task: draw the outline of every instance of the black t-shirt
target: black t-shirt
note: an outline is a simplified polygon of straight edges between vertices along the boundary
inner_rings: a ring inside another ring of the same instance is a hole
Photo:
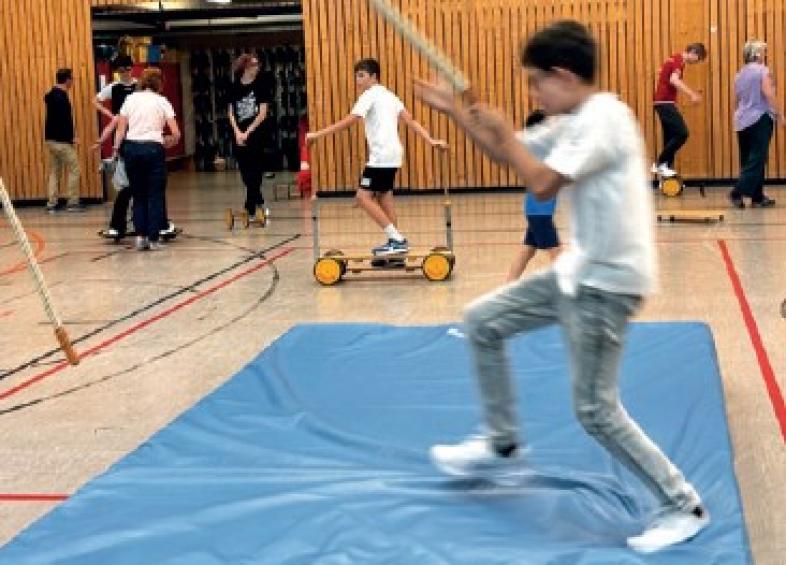
[[[58,87],[54,87],[45,96],[44,100],[46,104],[45,135],[45,140],[63,143],[73,143],[75,136],[71,103],[65,91]]]
[[[256,119],[260,112],[260,106],[263,104],[269,104],[271,100],[269,89],[258,79],[248,84],[243,84],[239,79],[234,83],[232,87],[230,99],[235,119],[238,126],[241,131],[245,131]]]
[[[136,91],[137,86],[136,82],[129,84],[125,84],[121,82],[117,82],[112,86],[111,95],[111,110],[114,115],[118,115],[123,104],[128,96]]]

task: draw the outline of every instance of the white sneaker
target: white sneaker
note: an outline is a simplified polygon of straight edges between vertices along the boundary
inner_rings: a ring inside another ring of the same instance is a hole
[[[654,174],[659,174],[660,168],[658,164],[657,163],[653,163],[651,167],[651,173]]]
[[[670,178],[678,175],[677,171],[671,169],[667,164],[663,163],[658,166],[658,174],[664,178]]]
[[[641,553],[652,553],[689,540],[694,537],[709,524],[710,520],[709,512],[701,505],[690,511],[672,509],[664,510],[642,534],[627,539],[628,546]]]
[[[170,236],[175,234],[176,230],[176,228],[173,222],[169,221],[168,220],[166,228],[160,230],[159,233],[160,236],[165,237]]]
[[[139,251],[145,251],[150,249],[150,243],[147,237],[141,236],[137,236],[136,241],[136,249]]]
[[[517,451],[507,457],[500,456],[493,448],[490,439],[484,436],[472,436],[459,444],[453,445],[436,445],[431,447],[430,452],[431,459],[435,466],[448,475],[464,477],[503,475],[521,466],[521,460]]]
[[[152,242],[151,240],[148,245],[148,249],[152,251],[157,251],[165,249],[165,244],[163,241],[159,240],[159,241]]]

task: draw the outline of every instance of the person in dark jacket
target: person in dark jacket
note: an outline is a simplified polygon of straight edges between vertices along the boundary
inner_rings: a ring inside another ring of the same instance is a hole
[[[75,147],[78,142],[75,132],[72,108],[68,93],[73,83],[73,74],[71,69],[64,68],[57,71],[56,80],[57,84],[45,95],[44,99],[46,106],[45,140],[50,156],[50,175],[49,173],[47,211],[53,213],[57,210],[59,182],[64,168],[68,173],[67,192],[68,198],[67,211],[78,212],[85,210],[80,202],[79,193],[80,167]]]

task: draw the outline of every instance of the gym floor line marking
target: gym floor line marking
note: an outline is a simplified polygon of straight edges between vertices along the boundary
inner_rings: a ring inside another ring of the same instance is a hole
[[[272,297],[280,282],[280,272],[273,262],[270,266],[273,276],[269,286],[259,297],[257,301],[240,313],[229,320],[186,342],[170,349],[120,370],[90,381],[85,382],[50,395],[36,398],[19,403],[0,410],[0,416],[52,401],[107,382],[113,378],[128,375],[142,367],[151,364],[192,347],[203,340],[224,330],[250,315]]]
[[[759,332],[758,327],[743,286],[725,240],[717,241],[730,280],[741,310],[742,316],[749,334],[776,418],[779,424],[782,437],[786,443],[786,405],[765,347]]]
[[[110,252],[105,253],[98,256],[90,259],[91,262],[97,262],[107,258],[118,254],[122,252],[122,249],[118,249]],[[92,250],[90,253],[92,254]]]
[[[70,495],[57,493],[55,494],[33,493],[0,493],[0,502],[58,502],[66,500],[70,497]]]
[[[128,321],[170,300],[188,292],[195,292],[197,287],[217,278],[257,259],[264,258],[265,254],[270,252],[298,239],[301,234],[296,234],[258,251],[208,275],[176,290],[120,317],[105,325],[94,329],[72,340],[73,345],[81,343],[123,322]],[[31,367],[48,358],[61,352],[60,348],[54,348],[39,355],[9,370],[0,372],[0,381]]]
[[[27,233],[29,239],[33,240],[33,254],[36,259],[38,259],[46,247],[46,243],[43,237],[37,232],[30,229]],[[17,272],[22,271],[27,268],[27,260],[21,260],[9,268],[8,268],[0,272],[0,277],[16,273]]]
[[[147,327],[208,296],[251,274],[256,272],[295,251],[293,248],[285,248],[280,252],[239,273],[196,294],[178,303],[151,317],[141,321],[127,329],[87,349],[79,354],[80,360],[97,353],[115,344]],[[0,400],[4,400],[37,383],[70,367],[69,361],[63,361],[49,369],[42,372],[5,391],[0,394]]]

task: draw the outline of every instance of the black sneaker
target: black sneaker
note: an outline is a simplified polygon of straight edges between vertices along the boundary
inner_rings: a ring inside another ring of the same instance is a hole
[[[773,207],[775,206],[776,201],[770,197],[764,196],[763,200],[757,202],[755,201],[751,203],[751,207],[755,208],[760,207],[762,208]]]

